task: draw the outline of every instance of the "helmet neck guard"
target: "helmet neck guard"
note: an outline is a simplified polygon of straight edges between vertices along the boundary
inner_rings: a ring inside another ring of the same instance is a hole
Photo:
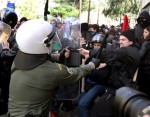
[[[24,53],[19,50],[14,60],[14,63],[18,69],[23,70],[28,70],[33,69],[38,66],[45,62],[47,60],[48,54],[30,54]]]

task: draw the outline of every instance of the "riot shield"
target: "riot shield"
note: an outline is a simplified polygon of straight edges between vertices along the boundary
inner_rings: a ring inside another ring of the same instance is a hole
[[[53,41],[51,45],[52,46],[51,50],[52,48],[52,53],[58,53],[59,50],[61,50],[62,46],[60,39],[57,33],[55,33],[55,35],[53,37]]]
[[[5,23],[0,21],[0,43],[7,42],[8,39],[11,33],[11,27]]]
[[[11,27],[5,23],[0,21],[0,52],[2,49],[2,43],[8,42],[7,41],[11,33]]]
[[[62,48],[68,48],[70,51],[70,57],[64,61],[64,64],[69,67],[77,67],[81,65],[81,56],[77,50],[79,47],[80,49],[80,23],[78,19],[76,18],[67,18],[65,24],[64,23],[63,35],[60,36],[61,40]],[[67,85],[62,85],[60,86],[57,94],[56,95],[55,99],[58,100],[73,100],[77,99],[80,93],[80,81],[77,82],[73,84]]]

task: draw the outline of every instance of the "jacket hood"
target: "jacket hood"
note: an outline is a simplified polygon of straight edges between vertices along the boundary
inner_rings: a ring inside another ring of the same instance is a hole
[[[144,11],[140,13],[139,18],[141,18],[150,19],[150,16],[148,12],[146,11]]]

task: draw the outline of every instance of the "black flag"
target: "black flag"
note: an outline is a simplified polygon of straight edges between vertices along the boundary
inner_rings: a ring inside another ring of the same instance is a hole
[[[51,14],[50,13],[48,10],[48,4],[49,0],[46,0],[46,2],[44,12],[44,20],[47,21],[47,14]]]

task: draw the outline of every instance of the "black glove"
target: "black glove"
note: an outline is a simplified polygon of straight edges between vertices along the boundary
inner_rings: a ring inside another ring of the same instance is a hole
[[[100,59],[92,58],[93,59],[89,62],[93,62],[95,66],[96,69],[98,67],[100,63]]]

